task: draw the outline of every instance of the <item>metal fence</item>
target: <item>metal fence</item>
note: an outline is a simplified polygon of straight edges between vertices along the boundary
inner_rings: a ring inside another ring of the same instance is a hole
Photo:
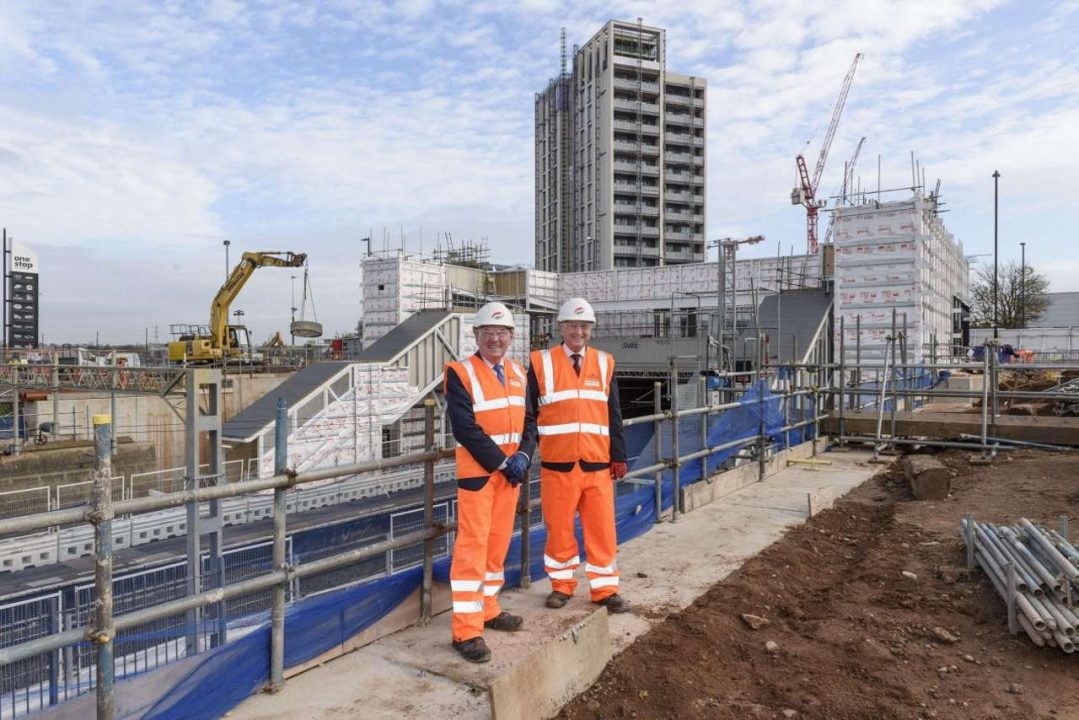
[[[284,471],[285,443],[276,442],[278,473],[272,477],[116,501],[104,493],[103,469],[98,469],[91,507],[63,509],[0,521],[0,536],[83,522],[95,525],[97,558],[111,557],[111,545],[102,541],[102,518],[136,516],[188,502],[204,502],[273,491],[274,540],[223,553],[223,587],[188,589],[186,564],[178,563],[112,578],[111,563],[97,562],[95,584],[77,587],[66,615],[58,595],[51,607],[65,622],[51,627],[24,609],[25,629],[0,640],[0,667],[33,668],[8,680],[11,700],[0,705],[0,718],[21,716],[40,706],[95,689],[101,718],[110,717],[114,678],[129,676],[225,641],[216,615],[223,603],[226,621],[269,611],[271,622],[270,685],[283,683],[284,604],[289,601],[418,564],[423,568],[420,618],[430,618],[433,560],[449,552],[453,538],[455,510],[453,502],[434,503],[435,463],[452,455],[434,446],[433,402],[427,405],[425,451],[421,454],[298,473]],[[329,539],[320,549],[297,554],[286,530],[289,495],[303,492],[289,489],[406,465],[424,469],[424,507],[404,510],[360,525],[346,537]],[[675,391],[669,408],[626,424],[670,424],[672,445],[655,450],[656,463],[635,470],[626,477],[630,482],[659,482],[659,473],[673,473],[676,499],[682,463],[733,447],[758,448],[762,471],[765,439],[757,434],[687,454],[679,453],[678,425],[748,404],[736,401],[680,411]],[[522,531],[522,552],[527,552],[529,532],[539,519],[535,477],[523,486],[527,510],[517,522]],[[816,395],[817,389],[780,388],[785,403]],[[821,414],[810,411],[781,429],[786,431],[820,422]],[[192,641],[191,610],[200,614],[196,640]],[[50,678],[61,670],[66,683],[51,682]],[[108,597],[99,597],[96,588],[108,588]],[[279,410],[279,424],[284,429],[286,415]],[[215,575],[203,564],[204,578]]]

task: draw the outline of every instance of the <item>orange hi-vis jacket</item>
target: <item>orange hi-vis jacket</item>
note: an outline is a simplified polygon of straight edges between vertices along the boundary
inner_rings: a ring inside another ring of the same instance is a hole
[[[476,424],[505,455],[510,456],[517,452],[521,442],[525,419],[525,407],[526,375],[522,365],[505,357],[502,363],[506,382],[504,387],[483,359],[476,354],[459,361],[449,363],[447,367],[452,368],[472,400],[472,408]],[[459,444],[455,450],[458,479],[487,478],[492,474],[467,448]]]
[[[531,353],[531,367],[538,385],[537,427],[541,457],[544,463],[574,463],[581,461],[607,464],[611,457],[608,404],[614,372],[614,359],[608,353],[589,347],[584,355],[579,377],[562,347]]]

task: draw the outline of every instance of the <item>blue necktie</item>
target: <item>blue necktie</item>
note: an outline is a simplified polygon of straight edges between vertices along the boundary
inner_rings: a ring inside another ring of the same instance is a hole
[[[505,378],[502,365],[500,364],[495,364],[493,367],[495,373],[498,379],[503,386],[505,386]]]

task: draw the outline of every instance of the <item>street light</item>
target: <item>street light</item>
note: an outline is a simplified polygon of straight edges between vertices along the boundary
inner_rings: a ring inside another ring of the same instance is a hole
[[[230,272],[229,252],[230,240],[226,239],[222,241],[225,249],[226,264],[225,267],[225,279],[227,283]]]
[[[998,188],[1000,175],[998,171],[994,171],[993,175],[994,183],[994,269],[993,292],[993,334],[994,344],[998,343],[999,320],[998,315]]]
[[[1020,292],[1021,323],[1020,327],[1025,329],[1026,300],[1025,283],[1026,268],[1025,261],[1025,248],[1026,242],[1024,241],[1020,243],[1021,247],[1021,294]]]
[[[291,299],[291,319],[290,332],[295,322],[295,315],[297,308],[295,305],[295,285],[296,275],[292,274],[291,277],[292,284]],[[290,345],[295,346],[295,336],[292,332]]]

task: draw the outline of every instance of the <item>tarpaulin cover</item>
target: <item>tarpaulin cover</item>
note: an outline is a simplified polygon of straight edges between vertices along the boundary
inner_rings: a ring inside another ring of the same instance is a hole
[[[409,596],[421,583],[421,567],[413,568],[347,588],[305,598],[290,605],[286,613],[285,665],[290,668],[319,656],[378,621]],[[165,720],[217,718],[268,683],[270,631],[266,612],[255,618],[260,624],[247,634],[202,655],[192,670],[178,683],[160,691],[160,697],[143,717]],[[741,399],[742,405],[718,415],[683,418],[679,424],[679,452],[683,455],[701,448],[700,417],[707,418],[707,442],[710,447],[744,438],[755,440],[762,425],[776,447],[785,447],[811,437],[812,424],[795,430],[783,430],[785,425],[813,415],[812,397],[805,396],[802,405],[796,408],[792,401],[773,394],[764,381],[757,381]],[[631,482],[620,483],[616,504],[616,525],[620,544],[650,530],[656,518],[654,475]],[[670,423],[665,423],[657,454],[653,423],[626,428],[632,469],[646,467],[671,454]],[[530,578],[542,579],[545,530],[539,525],[530,532]],[[339,531],[332,544],[351,545],[364,538],[378,536],[382,528],[368,522]],[[506,585],[518,585],[521,577],[520,535],[513,538],[506,564]],[[694,460],[682,466],[679,478],[684,485],[700,479],[700,460]],[[661,502],[664,510],[672,505],[672,472],[668,469],[661,477]],[[736,447],[706,457],[708,472],[713,471],[740,450]],[[435,564],[435,580],[447,582],[450,560],[444,557]],[[117,693],[121,695],[127,682],[152,681],[153,671],[140,678],[118,682]],[[325,553],[312,548],[297,547],[298,554],[310,558]]]

